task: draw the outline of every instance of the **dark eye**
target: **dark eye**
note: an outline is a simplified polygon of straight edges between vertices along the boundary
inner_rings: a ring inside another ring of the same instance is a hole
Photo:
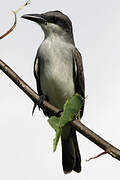
[[[56,24],[60,21],[59,18],[54,16],[55,17],[51,17],[50,20],[51,23],[56,23]]]
[[[56,21],[57,21],[58,18],[57,17],[53,17],[53,20]]]

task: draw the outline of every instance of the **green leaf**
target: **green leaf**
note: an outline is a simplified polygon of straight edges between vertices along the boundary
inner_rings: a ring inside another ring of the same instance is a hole
[[[54,153],[57,147],[58,142],[61,135],[61,130],[62,130],[59,126],[60,122],[60,118],[55,116],[52,116],[51,119],[50,117],[48,121],[52,128],[56,131],[56,135],[53,141],[53,151]]]
[[[82,107],[84,99],[78,94],[74,94],[76,95],[71,96],[66,102],[64,105],[64,111],[61,116],[60,119],[60,127],[64,127],[68,122],[70,122],[75,119],[77,115],[79,115],[81,107]]]
[[[61,117],[52,116],[48,121],[51,126],[56,132],[56,137],[54,138],[53,145],[53,151],[55,151],[60,137],[61,135],[62,129],[65,125],[73,120],[78,116],[80,117],[80,110],[83,104],[84,100],[79,94],[74,94],[76,95],[71,96],[66,102],[64,105],[63,110],[64,110],[61,116]]]
[[[48,121],[52,128],[53,128],[56,132],[59,127],[60,122],[60,118],[55,116],[53,116],[49,118]]]
[[[57,151],[56,150],[59,139],[60,138],[62,129],[60,128],[59,127],[56,131],[56,135],[54,139],[53,140],[53,152]]]

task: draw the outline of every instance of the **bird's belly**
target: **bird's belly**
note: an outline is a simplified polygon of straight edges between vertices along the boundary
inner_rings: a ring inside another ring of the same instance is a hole
[[[72,67],[70,64],[67,66],[63,63],[62,63],[58,66],[54,64],[50,63],[52,64],[47,64],[42,70],[40,77],[41,81],[41,87],[43,94],[47,95],[50,103],[56,107],[62,109],[65,102],[69,97],[73,95],[75,91],[74,87]]]

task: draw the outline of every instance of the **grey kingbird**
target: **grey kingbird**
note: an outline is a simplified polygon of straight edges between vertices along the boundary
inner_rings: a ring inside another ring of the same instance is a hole
[[[84,99],[85,96],[84,77],[82,61],[82,58],[80,53],[75,46],[72,27],[72,23],[70,19],[66,15],[59,11],[51,11],[41,14],[26,14],[21,17],[35,22],[39,24],[44,32],[45,36],[43,41],[38,49],[34,65],[34,74],[36,79],[37,85],[38,94],[41,96],[42,95],[47,97],[49,102],[57,108],[62,109],[64,104],[69,97],[78,92]],[[62,131],[61,139],[62,145],[62,161],[64,173],[68,173],[73,170],[77,172],[81,172],[81,158],[80,154],[76,135],[76,131],[68,124]],[[50,117],[51,113],[47,110],[43,108],[43,112]],[[84,106],[84,104],[81,111],[81,117],[82,117]]]

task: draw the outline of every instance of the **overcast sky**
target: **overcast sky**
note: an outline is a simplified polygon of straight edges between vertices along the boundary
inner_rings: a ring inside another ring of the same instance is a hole
[[[82,54],[84,67],[86,88],[86,94],[87,96],[84,114],[82,122],[90,128],[115,146],[120,148],[120,64],[120,0],[86,0],[82,1],[64,0],[59,1],[53,0],[50,1],[46,0],[42,1],[32,0],[30,5],[23,9],[18,15],[18,21],[17,26],[11,34],[0,41],[0,58],[4,61],[35,90],[36,90],[35,80],[33,74],[33,67],[35,55],[38,47],[44,38],[42,30],[37,24],[20,18],[20,16],[26,13],[41,13],[52,10],[60,10],[69,16],[73,23],[74,35],[76,46]],[[105,155],[95,160],[88,162],[85,161],[101,152],[103,150],[78,133],[78,138],[82,159],[82,172],[79,174],[73,172],[68,175],[64,175],[62,168],[61,153],[61,145],[60,141],[55,153],[52,152],[52,145],[55,134],[53,129],[49,125],[46,118],[41,111],[36,110],[33,116],[31,115],[33,103],[4,73],[0,71],[0,179],[5,180],[24,180],[57,179],[65,179],[74,180],[72,178],[86,180],[91,179],[96,180],[107,179],[112,180],[120,177],[120,162],[108,155]],[[11,11],[19,8],[25,1],[12,0],[12,1],[5,0],[1,2],[0,9],[0,36],[13,24],[14,17]]]

